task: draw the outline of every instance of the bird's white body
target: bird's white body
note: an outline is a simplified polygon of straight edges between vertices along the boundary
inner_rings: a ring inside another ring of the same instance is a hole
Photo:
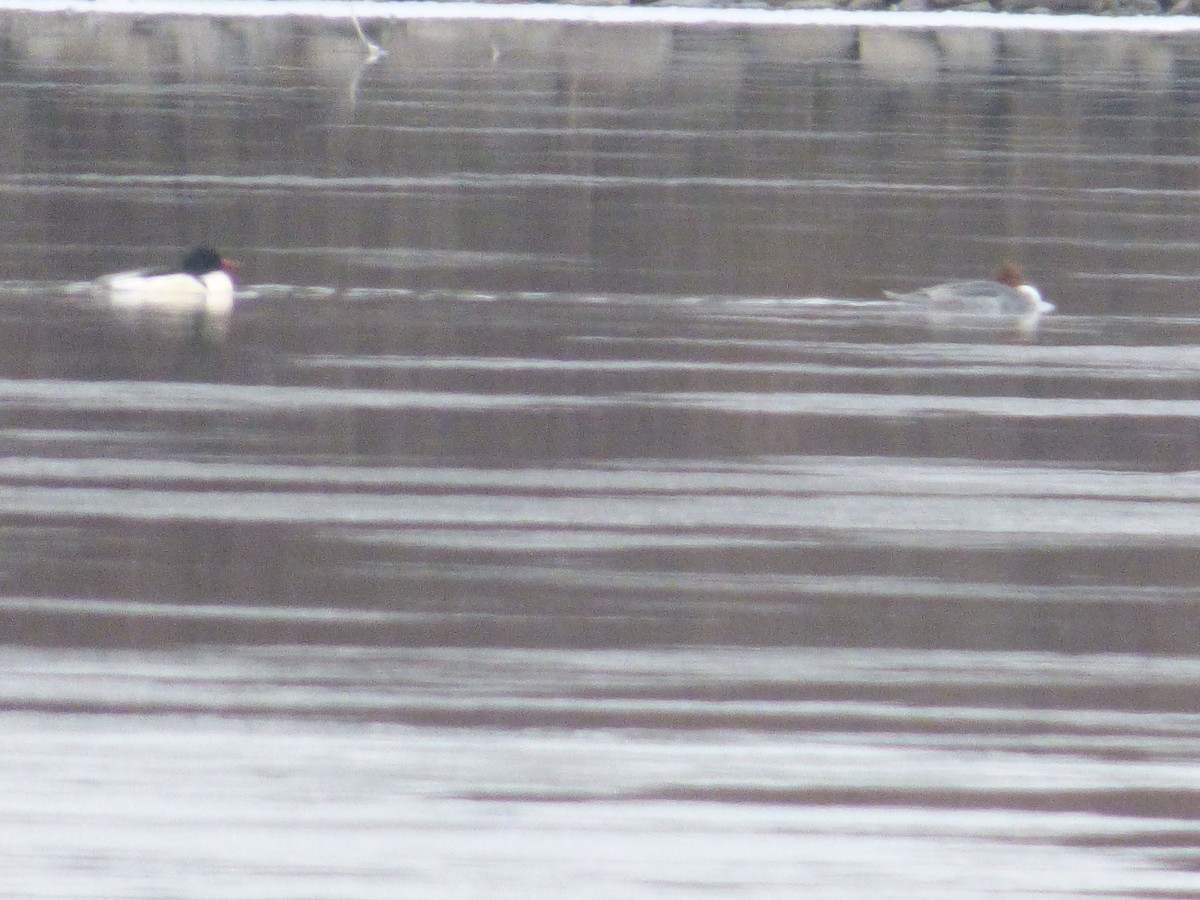
[[[1040,291],[1026,280],[1018,265],[1011,261],[1005,261],[1001,266],[996,280],[968,280],[945,283],[910,292],[884,292],[889,299],[920,309],[934,321],[952,321],[965,317],[995,319],[1007,321],[1016,320],[1025,330],[1034,327],[1042,314],[1053,311],[1055,307],[1044,300]]]
[[[233,310],[235,287],[229,272],[231,265],[210,247],[197,247],[185,254],[178,269],[145,269],[121,272],[104,276],[91,283],[93,294],[111,304],[114,308],[130,314],[153,312],[161,314],[194,317],[199,316],[209,320],[227,319]]]
[[[116,307],[132,311],[141,310],[187,315],[202,314],[216,317],[230,315],[234,304],[234,283],[227,272],[218,270],[199,275],[182,272],[165,272],[150,270],[135,270],[105,276],[93,282],[94,291],[105,298]]]
[[[885,292],[885,296],[896,301],[923,305],[933,310],[968,314],[1018,316],[1052,311],[1054,306],[1046,302],[1037,288],[1029,284],[1008,285],[997,281],[975,280],[941,284],[911,292]]]

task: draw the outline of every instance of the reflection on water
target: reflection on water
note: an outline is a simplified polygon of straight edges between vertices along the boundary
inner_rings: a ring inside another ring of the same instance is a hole
[[[7,278],[0,286],[0,673],[3,866],[21,897],[232,896],[694,896],[780,897],[1197,896],[1197,605],[1199,323],[1191,302],[1192,45],[1179,38],[488,24],[374,26],[387,55],[365,69],[357,35],[337,23],[8,17],[2,19],[13,53],[0,94],[7,121],[0,187]],[[173,260],[180,247],[211,240],[242,263],[240,299],[225,336],[199,336],[177,321],[112,316],[81,284],[101,272]],[[1058,310],[1033,324],[994,317],[928,317],[881,294],[983,273],[1016,254]]]
[[[1197,275],[1192,252],[1194,43],[1190,36],[831,28],[724,29],[541,23],[382,22],[371,27],[389,55],[369,65],[349,25],[286,20],[21,16],[4,17],[13,71],[0,98],[8,129],[0,170],[11,278],[74,279],[177,257],[180,247],[209,242],[238,257],[253,282],[355,289],[378,287],[872,298],[938,281],[990,275],[1005,256],[1018,257],[1050,302],[1075,313],[1188,312]]]

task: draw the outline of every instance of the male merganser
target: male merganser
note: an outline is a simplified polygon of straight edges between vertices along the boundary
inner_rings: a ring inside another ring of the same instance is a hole
[[[1026,281],[1020,269],[1015,263],[1006,262],[1001,267],[997,281],[975,280],[945,283],[912,292],[883,292],[890,299],[907,303],[919,303],[934,311],[973,315],[1026,316],[1052,311],[1055,307],[1043,299],[1039,290]]]
[[[178,269],[151,269],[122,272],[104,276],[93,282],[93,291],[106,298],[115,306],[127,309],[155,310],[168,313],[226,317],[233,309],[234,286],[229,270],[233,267],[210,247],[199,247],[189,251],[183,258]]]

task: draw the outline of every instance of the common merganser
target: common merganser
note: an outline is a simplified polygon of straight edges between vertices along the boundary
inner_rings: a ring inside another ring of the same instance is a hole
[[[93,291],[107,299],[115,306],[129,310],[142,309],[178,314],[205,315],[211,317],[226,317],[232,312],[234,301],[234,283],[229,273],[232,266],[210,247],[198,247],[187,252],[177,269],[151,269],[127,271],[104,276],[93,282]]]
[[[935,311],[973,315],[1026,316],[1052,311],[1055,307],[1044,300],[1039,290],[1026,281],[1020,269],[1014,262],[1004,262],[996,281],[974,280],[944,283],[912,292],[883,292],[890,299],[906,303],[920,304]]]

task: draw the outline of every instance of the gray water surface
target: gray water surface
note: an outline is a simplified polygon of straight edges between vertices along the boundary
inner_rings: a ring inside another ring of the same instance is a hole
[[[371,65],[345,22],[6,15],[0,185],[0,895],[13,898],[1200,897],[1199,634],[1200,360],[1194,181],[1200,43],[1186,36],[478,23],[367,23],[389,55]],[[85,289],[102,272],[164,262],[202,241],[239,260],[240,302],[224,334],[173,319],[117,317]],[[881,291],[991,273],[1003,258],[1017,258],[1058,310],[1037,320],[933,316],[883,300]]]

